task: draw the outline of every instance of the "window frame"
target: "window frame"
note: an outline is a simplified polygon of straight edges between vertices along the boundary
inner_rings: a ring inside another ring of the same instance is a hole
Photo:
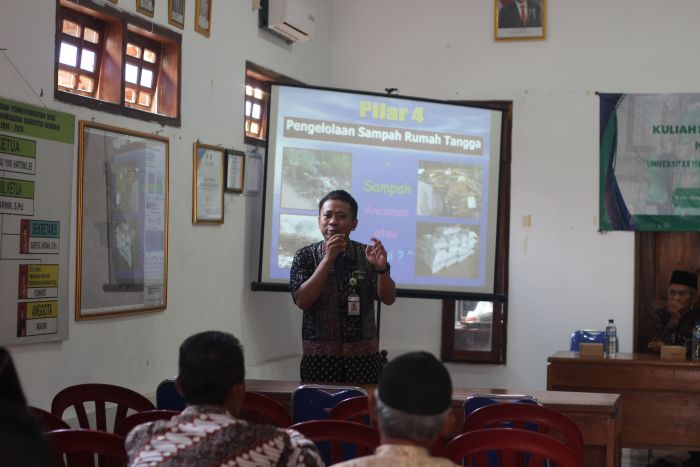
[[[156,41],[147,38],[133,31],[127,31],[124,50],[124,64],[125,68],[124,75],[124,105],[137,109],[142,109],[146,107],[138,103],[129,103],[126,99],[126,87],[133,88],[139,94],[143,91],[148,92],[152,98],[149,107],[149,112],[153,113],[153,109],[157,104],[157,98],[158,80],[160,76],[160,64],[162,53],[162,44]],[[126,65],[139,62],[136,83],[126,82]],[[141,85],[141,77],[144,68],[148,69],[153,71],[152,86],[149,88]],[[140,58],[136,58],[127,54],[127,44],[133,44],[141,48],[142,53]],[[155,62],[151,63],[144,59],[144,51],[147,49],[152,50],[157,54]]]
[[[57,68],[75,75],[85,75],[94,80],[95,85],[92,93],[80,90],[76,88],[71,91],[67,91],[94,98],[98,94],[99,82],[99,72],[102,60],[102,49],[105,36],[103,23],[79,12],[75,11],[70,11],[63,15],[59,24],[60,31],[58,35],[59,37]],[[75,67],[60,62],[60,48],[62,43],[68,43],[76,47],[78,51],[77,56],[77,62]],[[86,47],[95,53],[95,70],[91,72],[81,68],[82,51],[86,48],[85,43],[92,45]],[[78,24],[81,28],[81,38],[72,36],[63,32],[63,21],[65,20]],[[85,27],[95,30],[99,34],[99,39],[98,43],[93,43],[85,40],[83,36]],[[56,87],[60,87],[57,76]]]
[[[442,300],[441,357],[442,361],[471,363],[506,364],[507,344],[508,272],[510,217],[511,152],[512,112],[512,101],[459,101],[453,103],[494,110],[503,111],[501,134],[501,157],[499,168],[498,212],[494,287],[494,294],[472,294],[465,297],[447,297]],[[463,299],[468,300],[489,301],[493,303],[493,313],[491,331],[491,351],[462,350],[455,348],[456,331],[455,326],[456,301]]]
[[[146,19],[123,11],[107,3],[97,3],[97,0],[56,0],[56,22],[54,72],[54,99],[71,104],[146,121],[151,121],[170,126],[181,127],[181,99],[182,77],[181,69],[182,35],[171,29],[156,24]],[[101,57],[96,86],[96,98],[58,88],[58,79],[60,44],[62,37],[62,21],[64,17],[68,18],[74,11],[104,24],[101,51]],[[127,39],[132,33],[160,44],[159,64],[157,83],[152,92],[153,112],[125,105],[125,87],[126,47]]]
[[[243,91],[243,132],[245,144],[260,147],[265,147],[267,139],[267,114],[269,110],[269,83],[296,84],[303,85],[304,83],[268,69],[249,61],[246,61],[246,67]],[[261,138],[250,136],[246,130],[246,123],[248,119],[245,110],[245,105],[248,99],[245,90],[245,86],[249,84],[249,80],[263,89],[264,94],[261,118],[264,125]]]
[[[260,117],[258,119],[248,115],[244,107],[244,116],[245,120],[244,125],[245,138],[252,138],[258,140],[265,140],[267,136],[267,114],[269,103],[269,87],[268,83],[247,75],[246,79],[245,88],[249,86],[253,87],[253,89],[261,89],[263,93],[262,97],[258,99],[245,93],[245,105],[249,102],[260,105],[261,109]],[[248,131],[248,121],[254,121],[260,125],[259,137],[253,133]],[[252,113],[252,104],[251,106],[251,115]]]

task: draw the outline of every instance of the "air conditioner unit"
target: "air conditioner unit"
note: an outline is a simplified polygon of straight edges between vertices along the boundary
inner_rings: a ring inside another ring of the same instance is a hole
[[[315,24],[315,12],[309,0],[268,0],[268,15],[267,28],[277,34],[291,42],[303,42],[309,39],[313,35]]]

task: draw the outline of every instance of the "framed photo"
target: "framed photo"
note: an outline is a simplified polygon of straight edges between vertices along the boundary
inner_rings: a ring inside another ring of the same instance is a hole
[[[147,16],[152,17],[154,16],[154,6],[155,0],[136,0],[136,7],[137,11]]]
[[[243,151],[230,150],[226,150],[226,191],[237,193],[242,193],[244,185],[245,163],[245,155]]]
[[[534,40],[546,38],[546,0],[494,0],[494,6],[495,10],[494,35],[495,40]]]
[[[263,162],[263,158],[256,149],[247,154],[245,166],[245,182],[244,191],[246,195],[260,195],[262,190]]]
[[[196,0],[195,15],[195,30],[206,37],[210,37],[211,26],[212,0]]]
[[[168,18],[169,24],[173,25],[181,29],[184,29],[185,21],[185,0],[168,0]]]
[[[166,309],[167,297],[168,194],[169,140],[164,137],[122,129],[81,120],[80,125],[77,224],[76,300],[75,316],[77,320],[161,310]]]
[[[197,142],[194,146],[193,195],[193,223],[223,223],[224,219],[224,148],[202,144]]]

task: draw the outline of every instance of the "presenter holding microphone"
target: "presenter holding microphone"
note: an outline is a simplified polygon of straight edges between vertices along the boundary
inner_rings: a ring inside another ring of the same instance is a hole
[[[302,328],[303,354],[300,368],[301,380],[305,382],[366,384],[377,384],[382,367],[382,359],[379,353],[374,304],[376,297],[389,306],[395,301],[396,293],[385,248],[378,239],[371,238],[369,246],[349,239],[349,235],[358,225],[358,204],[347,191],[339,190],[328,193],[319,203],[318,224],[324,240],[302,248],[295,253],[290,275],[290,288],[295,304],[304,311]]]

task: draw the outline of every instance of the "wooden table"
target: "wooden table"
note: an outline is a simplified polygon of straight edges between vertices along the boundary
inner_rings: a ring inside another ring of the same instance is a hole
[[[671,450],[698,450],[700,446],[700,363],[688,361],[678,361],[660,360],[658,355],[639,353],[620,353],[613,359],[591,358],[580,358],[577,352],[558,352],[548,358],[547,386],[549,390],[565,391],[610,392],[621,394],[622,414],[622,446],[638,448],[661,448]]]
[[[545,405],[566,414],[574,421],[582,432],[584,444],[584,467],[620,467],[620,403],[618,394],[547,391],[528,391],[505,389],[488,389],[455,387],[453,391],[453,408],[459,421],[458,426],[461,430],[463,415],[462,406],[467,396],[477,394],[526,394],[536,397]],[[261,380],[246,380],[247,390],[262,393],[274,399],[289,409],[291,393],[301,384],[297,381]],[[375,390],[373,386],[362,386],[367,392]]]

